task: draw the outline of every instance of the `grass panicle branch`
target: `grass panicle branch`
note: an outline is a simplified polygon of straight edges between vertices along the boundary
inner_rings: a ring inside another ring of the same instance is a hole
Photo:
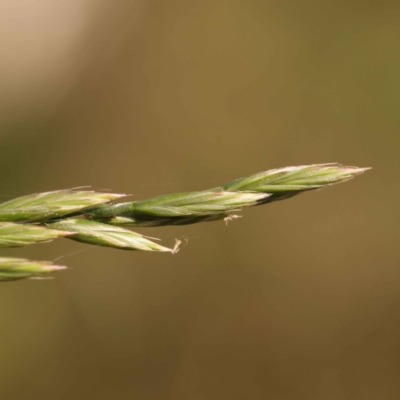
[[[125,196],[121,194],[104,193],[92,191],[86,191],[70,189],[34,194],[21,197],[0,204],[0,221],[24,223],[31,222],[41,222],[56,218],[60,218],[67,214],[78,211],[83,212],[86,208],[103,203],[107,203],[118,199]]]
[[[26,246],[32,244],[48,242],[59,237],[70,235],[71,233],[66,231],[53,229],[43,226],[28,224],[21,224],[2,222],[0,225],[0,247],[7,248]]]
[[[88,244],[128,250],[166,252],[177,253],[178,243],[172,248],[164,247],[144,236],[122,227],[149,227],[171,225],[183,225],[209,221],[228,220],[235,218],[235,213],[245,207],[256,206],[292,197],[303,192],[317,189],[349,180],[369,169],[345,166],[334,163],[281,168],[262,172],[235,180],[222,186],[196,192],[178,193],[160,196],[146,200],[114,203],[126,195],[76,189],[62,190],[28,195],[0,204],[0,247],[15,247],[47,242],[59,237],[64,237]],[[41,261],[32,261],[16,258],[0,258],[0,281],[42,277],[44,274],[66,268]]]
[[[54,265],[49,262],[45,261],[32,261],[20,258],[0,257],[0,281],[11,281],[25,279],[37,279],[46,277],[49,273],[65,269],[66,267],[62,266]]]
[[[234,212],[246,207],[264,204],[292,197],[306,191],[314,190],[349,180],[369,169],[344,166],[337,164],[316,164],[314,165],[301,166],[270,170],[239,179],[222,186],[199,192],[180,193],[161,196],[147,200],[128,202],[116,204],[106,204],[87,210],[86,217],[116,225],[147,226],[180,225],[225,218],[228,213]]]
[[[71,233],[71,239],[83,243],[101,246],[112,247],[117,249],[146,251],[169,252],[175,251],[151,241],[144,236],[132,231],[122,228],[95,221],[82,219],[71,218],[63,220],[47,225],[53,229],[58,229]]]

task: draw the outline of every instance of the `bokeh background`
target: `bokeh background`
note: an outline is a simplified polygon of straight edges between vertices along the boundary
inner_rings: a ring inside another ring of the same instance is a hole
[[[0,285],[0,396],[1,400],[50,399],[157,399],[388,400],[400,398],[400,256],[399,244],[400,102],[400,3],[396,0],[369,1],[349,0],[247,0],[166,0],[0,0],[0,152],[1,198],[84,185],[132,194],[135,199],[173,192],[205,189],[264,169],[328,161],[374,168],[351,182],[246,211],[243,218],[226,226],[220,222],[189,226],[137,230],[163,239],[163,244],[172,245],[177,237],[185,243],[178,255],[134,253],[86,246],[66,240],[20,249],[2,250],[3,255],[55,260],[71,268],[48,281],[25,281]]]

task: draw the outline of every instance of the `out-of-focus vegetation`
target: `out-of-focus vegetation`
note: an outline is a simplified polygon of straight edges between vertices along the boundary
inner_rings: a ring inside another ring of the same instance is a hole
[[[33,248],[3,250],[1,256],[51,260],[74,267],[52,281],[5,284],[1,286],[1,318],[0,399],[189,399],[372,399],[398,400],[400,394],[399,371],[400,253],[397,236],[398,222],[400,119],[400,52],[398,48],[400,5],[399,1],[189,1],[173,1],[1,0],[0,5],[0,148],[2,195],[3,200],[30,193],[86,185],[134,195],[134,199],[216,186],[240,176],[280,166],[332,162],[374,167],[369,174],[349,184],[245,212],[246,217],[226,226],[220,221],[198,226],[164,227],[156,235],[180,238],[185,245],[177,256],[120,252],[63,241]],[[153,228],[142,228],[141,233],[153,236]]]

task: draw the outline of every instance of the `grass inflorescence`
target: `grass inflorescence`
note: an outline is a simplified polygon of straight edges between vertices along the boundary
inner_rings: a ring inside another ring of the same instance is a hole
[[[16,247],[51,241],[59,237],[63,237],[88,244],[111,247],[118,249],[175,253],[179,249],[165,247],[127,228],[193,224],[201,222],[233,219],[238,211],[245,207],[260,205],[292,197],[303,192],[317,189],[349,180],[367,170],[368,168],[351,167],[333,163],[281,168],[262,172],[233,181],[225,185],[202,191],[163,195],[146,200],[114,203],[127,195],[98,192],[78,189],[61,190],[24,196],[0,204],[0,247]],[[32,261],[16,258],[0,258],[0,281],[14,280],[43,277],[49,273],[66,268],[41,261]]]

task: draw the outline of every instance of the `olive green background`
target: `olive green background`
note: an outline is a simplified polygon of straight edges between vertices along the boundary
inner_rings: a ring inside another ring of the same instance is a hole
[[[332,161],[374,169],[350,182],[270,205],[244,210],[244,217],[226,226],[221,222],[189,226],[142,229],[138,232],[162,238],[169,247],[179,237],[185,244],[177,255],[128,252],[86,246],[65,239],[28,248],[2,250],[2,255],[54,260],[71,267],[53,280],[6,283],[0,286],[0,399],[5,400],[129,399],[218,400],[264,399],[279,400],[394,400],[400,398],[400,251],[399,247],[400,103],[400,5],[399,1],[321,0],[182,1],[0,0],[0,167],[2,200],[35,192],[87,185],[133,194],[134,200],[172,192],[206,189],[264,169]]]

